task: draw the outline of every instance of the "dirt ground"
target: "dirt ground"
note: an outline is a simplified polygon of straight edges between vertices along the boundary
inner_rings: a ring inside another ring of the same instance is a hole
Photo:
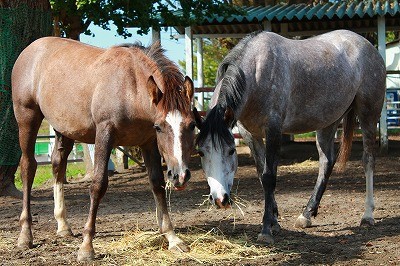
[[[400,265],[400,141],[390,141],[389,155],[377,158],[375,181],[375,213],[376,225],[372,227],[359,227],[364,208],[365,184],[361,162],[361,144],[357,141],[353,147],[352,157],[344,174],[333,173],[321,203],[319,214],[313,221],[313,227],[302,230],[294,229],[294,222],[306,204],[314,186],[318,170],[317,151],[313,142],[298,142],[285,145],[282,149],[282,158],[278,174],[276,197],[279,208],[282,231],[275,237],[276,243],[271,249],[271,255],[252,260],[242,259],[236,262],[220,263],[224,265],[281,265]],[[21,211],[21,201],[6,197],[0,198],[0,265],[76,265],[76,253],[82,240],[81,232],[87,217],[89,204],[89,182],[72,181],[66,187],[66,198],[69,220],[75,236],[67,239],[56,238],[56,225],[53,215],[53,195],[51,186],[34,190],[32,203],[34,248],[26,252],[14,248],[19,231],[18,219]],[[239,167],[234,186],[237,194],[245,201],[244,216],[237,216],[233,219],[230,210],[216,210],[200,205],[208,193],[208,186],[201,170],[199,157],[194,157],[191,164],[192,178],[186,190],[172,193],[170,201],[173,224],[180,234],[190,234],[189,228],[195,227],[207,230],[218,228],[226,237],[231,238],[247,236],[249,244],[256,244],[256,238],[261,229],[261,220],[263,212],[263,193],[252,160],[246,147],[241,147],[239,151]],[[107,243],[117,240],[127,231],[137,228],[141,230],[158,230],[155,219],[155,206],[148,184],[146,174],[137,167],[128,171],[110,177],[109,188],[100,206],[97,218],[95,243],[95,250],[98,242]],[[95,264],[110,264],[101,261],[106,256],[112,256],[113,265],[121,265],[125,261],[123,257],[96,252]],[[195,265],[200,262],[186,260],[178,264]]]

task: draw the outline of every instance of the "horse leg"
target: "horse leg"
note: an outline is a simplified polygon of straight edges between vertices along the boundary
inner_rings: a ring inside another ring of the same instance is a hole
[[[318,211],[319,204],[327,185],[328,181],[333,169],[335,161],[334,144],[334,139],[338,124],[334,122],[334,124],[326,128],[317,131],[317,135],[316,142],[319,155],[319,172],[317,180],[312,194],[306,207],[301,215],[297,219],[295,223],[295,227],[302,228],[311,227],[311,216],[315,217],[317,215]]]
[[[31,210],[30,206],[31,192],[33,182],[37,167],[37,163],[34,155],[34,151],[37,133],[39,129],[43,116],[38,110],[16,106],[16,113],[18,113],[19,138],[20,146],[22,154],[20,162],[22,183],[23,183],[23,195],[22,210],[19,222],[20,222],[21,230],[17,243],[18,248],[24,249],[33,248],[32,221]]]
[[[97,212],[100,202],[106,191],[108,186],[108,180],[107,167],[112,148],[112,131],[109,124],[104,125],[98,125],[96,129],[94,171],[90,188],[90,208],[88,218],[83,233],[83,241],[78,252],[77,261],[90,261],[94,259],[93,239],[95,232],[95,224]]]
[[[168,212],[166,200],[166,185],[163,174],[161,163],[161,157],[159,153],[156,141],[151,143],[151,144],[141,147],[146,168],[147,168],[150,184],[156,204],[156,213],[158,224],[160,229],[160,233],[163,234],[169,243],[169,250],[177,251],[182,252],[188,252],[190,249],[181,239],[177,237],[173,229]]]
[[[263,173],[264,169],[265,151],[265,145],[262,137],[256,137],[254,136],[242,126],[240,122],[237,123],[237,124],[239,131],[239,132],[243,139],[245,143],[250,149],[255,162],[256,167],[258,176],[261,177]],[[278,209],[276,201],[274,199],[274,214],[276,214],[276,218],[273,225],[272,224],[272,229],[273,233],[277,233],[279,232],[281,228],[278,222],[277,216],[278,214]]]
[[[276,185],[277,168],[279,157],[279,153],[281,142],[282,135],[280,127],[277,126],[273,127],[270,126],[267,130],[266,135],[266,147],[265,162],[262,176],[261,177],[261,182],[264,190],[265,198],[265,208],[263,218],[263,225],[261,233],[258,236],[257,241],[266,244],[273,244],[274,242],[272,235],[272,226],[278,224],[277,218],[278,214],[277,205],[275,199],[274,193]]]
[[[373,182],[375,166],[375,156],[374,156],[376,136],[376,123],[371,123],[371,121],[376,121],[372,119],[368,119],[364,122],[361,116],[360,119],[360,124],[362,129],[363,143],[363,159],[362,157],[364,171],[366,179],[366,187],[365,210],[360,225],[374,225],[373,213],[375,206],[374,202],[373,189]]]
[[[67,221],[67,217],[65,204],[64,197],[64,180],[66,172],[67,163],[67,159],[73,147],[74,141],[62,135],[58,132],[55,132],[55,145],[52,154],[51,158],[53,170],[53,175],[55,180],[54,185],[54,216],[56,220],[58,225],[57,230],[57,235],[62,236],[68,236],[73,235],[69,224]]]

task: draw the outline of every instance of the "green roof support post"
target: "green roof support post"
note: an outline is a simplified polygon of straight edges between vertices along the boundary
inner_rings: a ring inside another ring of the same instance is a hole
[[[196,39],[197,49],[196,53],[197,57],[197,87],[201,88],[204,87],[204,83],[203,64],[203,41],[201,37],[197,38]],[[204,92],[200,92],[198,93],[197,94],[197,104],[196,108],[201,111],[204,111]]]
[[[388,152],[388,144],[387,121],[387,112],[386,93],[385,95],[384,102],[381,114],[379,125],[380,148],[380,153],[383,154],[387,154]],[[384,15],[382,16],[378,16],[377,21],[378,46],[378,50],[386,63],[386,34],[385,21],[385,17]]]

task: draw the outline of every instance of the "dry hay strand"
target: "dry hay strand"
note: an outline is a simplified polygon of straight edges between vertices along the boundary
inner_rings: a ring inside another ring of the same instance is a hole
[[[290,165],[285,165],[279,166],[279,170],[292,172],[296,171],[297,172],[308,171],[316,169],[318,169],[318,166],[319,162],[315,160],[308,159],[304,161],[299,163],[295,163]]]
[[[142,231],[138,229],[127,232],[120,239],[104,245],[98,245],[94,248],[106,255],[102,261],[108,265],[167,265],[180,263],[185,264],[211,264],[232,262],[236,263],[243,260],[250,261],[263,257],[276,255],[271,248],[251,244],[247,236],[243,235],[233,238],[226,237],[219,228],[213,228],[208,231],[195,227],[189,227],[184,235],[178,233],[178,236],[187,244],[189,244],[191,251],[187,253],[182,253],[172,252],[168,250],[168,243],[162,235],[154,231]]]

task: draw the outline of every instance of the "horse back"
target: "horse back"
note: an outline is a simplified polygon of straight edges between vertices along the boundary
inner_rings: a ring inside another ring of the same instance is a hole
[[[97,124],[107,121],[113,125],[122,127],[121,120],[128,124],[135,111],[133,102],[135,98],[142,98],[148,94],[138,95],[137,87],[145,87],[145,79],[138,75],[139,67],[135,66],[131,49],[120,47],[105,49],[95,47],[72,40],[54,37],[45,37],[34,42],[22,52],[15,63],[12,76],[13,89],[13,100],[15,104],[16,116],[26,108],[39,110],[43,115],[56,130],[66,136],[80,141],[93,143]],[[138,120],[146,120],[139,116]],[[146,112],[140,112],[144,116]]]
[[[257,128],[253,121],[254,113],[259,113],[259,121],[266,123],[272,120],[281,121],[283,133],[298,133],[322,129],[340,119],[356,99],[362,99],[376,105],[381,105],[384,95],[385,67],[381,57],[375,48],[365,39],[359,35],[350,31],[340,30],[304,40],[290,40],[273,33],[263,32],[257,35],[249,41],[244,51],[240,66],[245,72],[248,93],[246,103],[240,119],[249,128]]]

